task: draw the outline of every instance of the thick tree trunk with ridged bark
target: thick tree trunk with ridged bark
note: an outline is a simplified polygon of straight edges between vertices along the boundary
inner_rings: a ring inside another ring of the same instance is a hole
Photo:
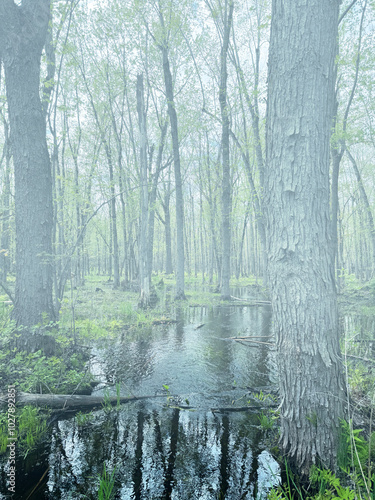
[[[339,0],[297,0],[293,2],[273,0],[268,82],[267,137],[267,158],[265,176],[265,205],[266,209],[269,285],[271,290],[279,368],[281,409],[281,446],[289,454],[303,473],[308,473],[310,465],[319,458],[327,466],[335,467],[338,440],[339,420],[343,415],[343,376],[338,334],[337,310],[329,211],[329,147],[334,101],[334,63],[336,51]]]
[[[27,327],[54,319],[54,310],[52,296],[52,234],[53,222],[52,183],[50,161],[46,140],[46,125],[40,97],[40,66],[42,50],[45,42],[50,13],[50,0],[23,1],[20,7],[11,0],[2,0],[0,4],[0,49],[5,71],[7,98],[9,112],[11,140],[14,164],[16,239],[16,279],[15,302],[13,314],[18,324]]]

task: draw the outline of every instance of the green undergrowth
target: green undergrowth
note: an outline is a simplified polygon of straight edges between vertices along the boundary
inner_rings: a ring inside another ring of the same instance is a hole
[[[115,496],[115,479],[116,469],[114,468],[111,474],[106,470],[106,467],[104,463],[103,471],[99,479],[98,500],[112,500]]]
[[[336,498],[344,500],[353,500],[367,497],[357,496],[357,492],[353,488],[342,484],[342,480],[336,474],[329,470],[315,466],[311,467],[308,484],[300,486],[298,477],[291,470],[285,461],[285,483],[277,488],[272,488],[267,496],[268,500],[323,500],[328,500]]]
[[[361,354],[358,344],[364,348],[362,343],[357,343],[353,348],[356,353],[354,360],[347,359],[346,364],[348,403],[347,413],[350,417],[349,421],[341,421],[337,462],[337,471],[333,472],[322,467],[312,466],[307,482],[292,471],[290,466],[285,462],[283,485],[271,490],[268,497],[271,500],[290,500],[294,499],[325,500],[336,498],[351,500],[375,500],[375,423],[373,419],[375,412],[375,382],[374,371],[372,367],[364,366],[360,361]],[[272,428],[271,419],[273,415],[269,412],[260,415],[260,421],[265,430]],[[284,459],[276,450],[276,455],[281,463]],[[347,353],[349,357],[351,351],[347,344]]]
[[[363,281],[359,279],[353,274],[342,272],[340,280],[340,286],[339,303],[343,304],[346,309],[360,312],[364,314],[375,314],[375,277],[367,281]]]
[[[346,500],[375,500],[375,432],[367,433],[362,429],[353,429],[352,422],[341,421],[340,445],[337,468],[336,472],[317,465],[311,466],[309,477],[302,480],[291,468],[286,459],[283,474],[283,484],[270,490],[268,500],[295,500],[299,499],[316,500],[329,500],[335,498]]]
[[[44,352],[41,348],[33,352],[24,350],[20,345],[21,336],[17,331],[7,312],[0,317],[0,377],[1,387],[6,388],[8,384],[15,385],[17,392],[38,393],[69,394],[73,393],[80,394],[87,394],[91,392],[91,385],[93,378],[86,367],[89,356],[89,350],[77,345],[70,331],[57,329],[56,325],[44,332],[41,344],[48,347],[48,351],[53,348],[53,352]]]
[[[12,437],[16,438],[15,443],[16,443],[17,453],[22,455],[24,458],[41,442],[45,435],[47,428],[47,421],[48,413],[30,405],[27,405],[21,408],[16,408],[16,411],[14,415],[15,425],[15,433]],[[4,411],[0,416],[0,455],[7,452],[7,447],[10,442],[9,440],[7,415]]]
[[[163,320],[174,319],[176,306],[184,308],[199,306],[212,307],[228,303],[221,301],[217,288],[217,284],[209,285],[207,279],[202,284],[202,276],[185,276],[186,289],[185,294],[186,300],[176,301],[174,296],[175,276],[161,273],[152,277],[152,283],[158,300],[155,306],[145,310],[138,307],[139,293],[128,289],[134,288],[136,284],[129,284],[123,289],[113,290],[113,283],[97,276],[89,276],[84,285],[72,290],[68,287],[61,307],[59,323],[67,328],[72,328],[72,316],[74,316],[74,326],[83,337],[91,339],[110,338],[115,338],[120,334],[129,338],[134,333],[139,333],[142,329],[149,329],[153,323]],[[255,278],[251,277],[231,280],[231,287],[255,286],[261,291],[261,286],[256,284]]]
[[[113,283],[97,276],[90,276],[84,285],[72,291],[68,288],[63,301],[60,313],[60,324],[66,328],[75,329],[80,337],[87,341],[103,339],[115,339],[119,337],[130,339],[134,336],[146,333],[154,323],[167,322],[174,317],[174,311],[175,303],[173,294],[171,290],[173,281],[165,275],[153,276],[153,284],[157,300],[153,307],[145,309],[138,307],[139,293],[126,288],[136,288],[136,283],[131,283],[124,288],[113,290]],[[74,316],[74,325],[71,323]]]
[[[268,498],[274,500],[308,499],[313,500],[328,500],[334,498],[368,500],[375,500],[375,355],[375,334],[373,328],[375,316],[374,307],[361,304],[354,308],[341,306],[342,325],[344,330],[341,340],[346,386],[347,400],[345,405],[346,421],[341,422],[337,469],[335,472],[326,469],[322,466],[312,468],[307,482],[299,477],[297,473],[293,474],[290,465],[284,465],[283,485],[270,491]],[[266,412],[260,416],[261,425],[266,429],[270,427],[272,414]],[[279,463],[286,459],[276,452]]]

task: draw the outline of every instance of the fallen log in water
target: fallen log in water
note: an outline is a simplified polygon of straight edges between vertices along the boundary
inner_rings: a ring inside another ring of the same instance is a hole
[[[28,405],[47,407],[53,409],[65,409],[101,407],[101,405],[109,403],[112,405],[127,403],[133,401],[155,398],[166,398],[168,395],[140,396],[121,397],[113,396],[77,395],[65,395],[43,394],[30,394],[21,392],[16,394],[16,404],[21,406]],[[0,396],[0,407],[6,406],[8,403],[8,396],[4,394]]]
[[[236,406],[216,407],[206,408],[196,407],[188,405],[170,404],[166,405],[167,408],[182,410],[197,411],[210,411],[213,413],[237,412],[254,411],[258,411],[269,410],[273,408],[277,407],[277,403],[272,402],[265,406],[258,405],[246,406]]]
[[[70,410],[74,413],[80,409],[85,409],[99,407],[106,404],[116,405],[141,400],[160,398],[168,399],[178,396],[169,395],[165,394],[161,395],[131,396],[127,397],[107,396],[73,395],[34,394],[33,394],[19,392],[17,395],[17,406],[31,405],[65,412]],[[238,407],[234,406],[212,408],[206,409],[215,413],[230,412],[258,411],[276,406],[276,403],[271,402],[265,407],[261,405],[245,406]],[[188,405],[182,405],[170,401],[165,407],[176,408],[183,410],[204,410],[204,408],[195,407]],[[0,407],[4,407],[8,404],[7,395],[0,394]]]
[[[177,320],[173,319],[157,319],[152,321],[152,325],[166,325],[173,324],[177,323]]]
[[[272,403],[266,407],[262,407],[257,405],[255,406],[250,406],[234,407],[236,406],[225,407],[211,408],[211,412],[215,413],[236,412],[253,411],[269,410],[269,409],[277,406],[277,404],[276,403]]]
[[[205,327],[205,323],[201,323],[203,324],[200,324],[193,329],[196,330],[197,330],[203,327],[204,325]]]
[[[270,336],[243,336],[241,337],[229,337],[228,340],[231,340],[236,341],[241,343],[245,342],[249,342],[257,344],[272,346],[276,344],[272,342],[268,342],[257,340],[260,338],[270,338]]]
[[[233,300],[244,303],[242,304],[245,305],[261,305],[259,306],[266,305],[271,305],[271,301],[267,300],[262,300],[256,299],[252,300],[239,298],[234,296],[231,296],[231,300],[233,301]],[[232,303],[231,305],[236,305]],[[240,304],[239,304],[237,305],[242,305]]]

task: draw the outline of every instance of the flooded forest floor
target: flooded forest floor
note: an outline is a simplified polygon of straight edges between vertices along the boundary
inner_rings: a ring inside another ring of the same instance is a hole
[[[6,387],[14,385],[18,400],[22,401],[22,393],[42,395],[40,404],[19,404],[16,416],[16,499],[94,499],[98,498],[145,499],[231,499],[292,498],[285,485],[291,477],[285,477],[285,462],[278,449],[277,372],[271,325],[272,311],[262,286],[251,279],[232,281],[232,302],[222,302],[215,288],[202,283],[200,278],[187,280],[186,301],[174,301],[172,278],[160,275],[153,277],[155,307],[145,310],[137,308],[138,294],[132,283],[114,291],[111,282],[96,276],[88,277],[84,285],[67,288],[57,325],[45,325],[43,349],[28,353],[19,348],[5,296],[0,297],[0,383],[4,393],[0,401],[5,402]],[[342,349],[346,371],[351,419],[342,425],[346,471],[329,477],[318,469],[311,478],[328,498],[348,494],[347,498],[366,498],[374,483],[375,436],[372,420],[374,404],[375,286],[352,281],[347,284],[339,298]],[[3,411],[0,418],[0,500],[9,493],[8,431],[6,415]],[[52,394],[75,395],[71,399],[52,409],[47,397]],[[292,477],[293,482],[298,489],[298,478]]]

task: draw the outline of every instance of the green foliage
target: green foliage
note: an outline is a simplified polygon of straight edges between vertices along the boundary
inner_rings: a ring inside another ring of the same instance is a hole
[[[345,284],[346,290],[347,292],[352,294],[361,290],[363,286],[363,283],[354,275],[356,274],[349,273],[344,269],[342,269],[340,274],[340,278],[342,278]]]
[[[40,350],[33,353],[28,353],[15,348],[11,351],[7,351],[0,359],[0,372],[2,372],[6,380],[12,381],[16,380],[21,391],[32,393],[53,393],[68,394],[79,388],[81,392],[89,392],[91,388],[90,383],[92,376],[83,370],[85,362],[85,356],[80,353],[60,357],[54,356],[47,357]]]
[[[18,447],[23,452],[24,456],[42,440],[47,428],[46,417],[41,415],[38,408],[27,405],[21,409],[21,411],[18,417]]]
[[[259,393],[257,393],[253,394],[253,397],[261,402],[271,401],[271,402],[275,403],[277,400],[276,396],[272,395],[274,394],[267,393],[263,393],[262,389]]]
[[[8,441],[8,435],[7,418],[7,414],[4,412],[0,414],[0,455],[4,453],[5,453],[7,447]]]
[[[170,395],[170,390],[168,385],[164,384],[163,383],[163,387],[167,394],[167,403],[169,404],[171,398]]]
[[[41,442],[47,429],[47,414],[42,414],[38,408],[28,405],[16,409],[15,417],[17,445],[17,449],[24,457]],[[2,413],[0,417],[0,454],[5,453],[9,442],[8,438],[7,417],[7,413]]]
[[[106,414],[110,413],[113,409],[110,398],[110,395],[108,390],[107,388],[104,392],[104,400],[102,404],[102,408]]]
[[[362,429],[353,429],[351,420],[349,423],[342,419],[341,424],[339,454],[338,458],[340,467],[347,472],[352,464],[356,470],[361,467],[365,467],[365,463],[368,457],[368,444],[364,438]]]
[[[334,498],[345,500],[354,500],[358,498],[355,491],[347,487],[342,486],[340,480],[332,471],[325,469],[321,469],[316,466],[312,466],[309,477],[310,481],[310,485],[307,490],[296,485],[293,475],[286,465],[286,477],[287,483],[277,488],[272,488],[268,495],[268,500],[291,500],[297,499],[320,500],[330,500]]]
[[[281,488],[272,488],[268,494],[267,499],[270,500],[283,500],[286,498],[284,492]]]
[[[275,421],[275,417],[273,416],[267,415],[263,413],[263,410],[259,416],[258,414],[258,419],[259,419],[262,430],[268,430],[273,429]]]
[[[288,500],[299,499],[297,498],[303,499],[304,497],[300,488],[298,488],[294,480],[294,476],[292,472],[288,466],[288,464],[285,460],[285,464],[286,470],[285,468],[286,479],[287,483],[279,486],[276,488],[272,488],[269,493],[267,498],[274,500]]]
[[[94,416],[92,412],[91,411],[87,413],[82,413],[80,410],[75,416],[75,420],[78,426],[81,427],[85,426],[86,425],[90,422],[91,422]]]
[[[137,316],[133,306],[131,302],[125,301],[120,304],[119,308],[119,312],[120,316],[125,320],[123,321],[131,322],[135,320]]]
[[[82,338],[86,340],[98,340],[102,338],[108,338],[108,334],[109,328],[101,326],[96,320],[86,318],[81,320],[79,319],[76,320],[76,328]]]
[[[340,482],[340,480],[332,471],[325,469],[321,469],[313,465],[310,472],[310,483],[318,488],[318,493],[311,499],[318,500],[323,500],[334,498],[339,498],[345,500],[354,500],[356,497],[356,493],[348,487],[343,487]]]
[[[51,345],[54,345],[54,355],[47,356],[40,350],[33,352],[27,352],[17,347],[19,335],[15,330],[14,322],[10,321],[8,311],[0,317],[0,379],[3,384],[16,384],[18,390],[31,393],[58,393],[62,394],[76,392],[90,393],[92,377],[85,369],[85,364],[88,358],[86,350],[74,348],[74,340],[69,331],[62,328],[58,329],[56,324],[48,331],[43,332],[47,339],[51,339]]]
[[[116,467],[110,475],[107,471],[104,463],[103,472],[100,478],[99,488],[98,493],[98,500],[113,500],[115,493],[115,479]]]
[[[271,490],[268,496],[269,499],[276,500],[290,500],[296,498],[305,498],[309,500],[329,500],[334,498],[338,498],[344,500],[367,499],[369,500],[374,498],[374,492],[370,490],[373,483],[374,485],[375,476],[369,468],[375,457],[375,453],[372,446],[375,445],[375,431],[367,442],[361,429],[353,429],[351,422],[341,421],[340,443],[338,455],[338,464],[347,477],[352,487],[342,485],[342,479],[336,475],[333,471],[315,466],[311,467],[309,478],[310,482],[309,488],[305,490],[297,486],[289,469],[286,466],[286,472],[287,484]]]

